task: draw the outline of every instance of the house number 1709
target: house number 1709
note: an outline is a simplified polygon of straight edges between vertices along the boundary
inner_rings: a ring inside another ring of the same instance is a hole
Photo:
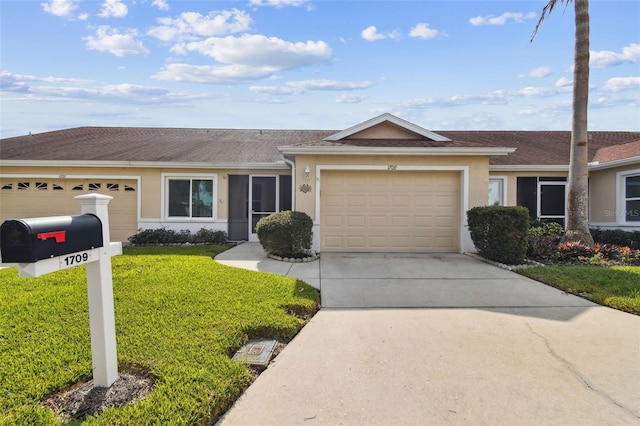
[[[86,252],[82,253],[78,253],[73,255],[66,256],[63,260],[65,264],[65,266],[69,266],[78,264],[89,261],[89,254]]]

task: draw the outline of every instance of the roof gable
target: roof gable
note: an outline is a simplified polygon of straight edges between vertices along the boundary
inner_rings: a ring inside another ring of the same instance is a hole
[[[347,139],[416,139],[416,135],[420,139],[428,139],[433,141],[444,142],[450,141],[450,139],[402,119],[388,113],[385,113],[371,119],[329,136],[324,139],[326,141],[337,141]]]

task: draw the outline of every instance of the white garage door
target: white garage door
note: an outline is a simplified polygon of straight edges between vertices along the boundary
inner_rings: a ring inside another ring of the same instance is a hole
[[[112,241],[126,241],[129,236],[137,233],[137,182],[133,180],[110,179],[112,180],[96,179],[81,180],[77,179],[0,178],[0,222],[9,219],[80,214],[80,205],[74,196],[95,192],[115,197],[109,203],[110,236]]]
[[[460,172],[449,171],[323,171],[321,177],[320,244],[321,250],[333,252],[459,252],[460,194]]]

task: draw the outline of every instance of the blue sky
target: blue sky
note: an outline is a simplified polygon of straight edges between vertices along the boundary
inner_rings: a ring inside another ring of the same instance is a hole
[[[573,7],[560,6],[545,20],[532,44],[529,39],[546,1],[354,1],[256,0],[228,1],[128,0],[0,0],[0,137],[6,137],[81,126],[344,129],[387,111],[431,130],[570,130],[574,20]],[[592,0],[590,4],[591,24],[591,81],[589,126],[591,130],[640,130],[640,1]]]

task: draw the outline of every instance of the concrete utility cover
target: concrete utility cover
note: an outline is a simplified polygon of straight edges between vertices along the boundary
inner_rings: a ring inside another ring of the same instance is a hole
[[[250,340],[236,352],[233,358],[236,361],[250,364],[256,366],[266,367],[270,361],[277,342],[272,339],[253,339],[255,340]]]

